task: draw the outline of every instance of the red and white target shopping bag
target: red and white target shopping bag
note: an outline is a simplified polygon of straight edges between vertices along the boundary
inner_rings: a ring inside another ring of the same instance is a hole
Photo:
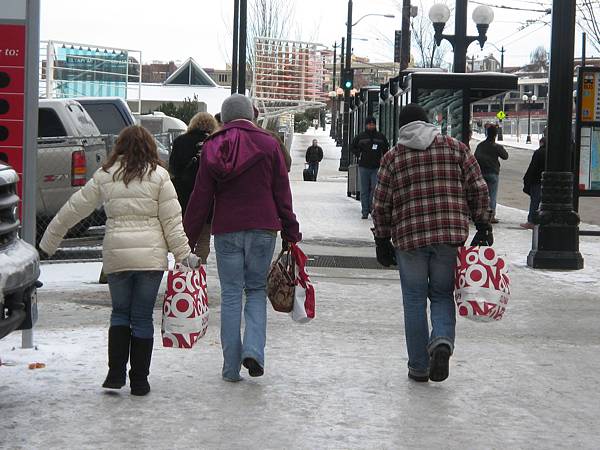
[[[290,314],[293,320],[299,323],[306,323],[314,319],[316,305],[314,288],[306,271],[306,263],[308,259],[301,249],[295,244],[290,244],[290,250],[295,262],[295,291],[293,308]]]
[[[510,297],[510,279],[508,275],[508,265],[504,259],[500,257],[492,247],[483,246],[481,247],[460,247],[458,251],[455,284],[455,299],[460,316],[476,321],[487,322],[501,320],[504,314]]]
[[[163,304],[162,325],[161,330],[164,347],[185,348],[192,348],[197,341],[206,334],[208,324],[209,312],[205,269],[201,265],[199,269],[191,270],[178,265],[168,272],[167,287]]]

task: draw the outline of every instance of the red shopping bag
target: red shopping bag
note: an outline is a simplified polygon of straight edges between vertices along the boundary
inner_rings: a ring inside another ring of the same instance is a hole
[[[308,258],[296,244],[291,244],[290,249],[295,262],[295,290],[293,310],[290,314],[293,320],[300,323],[306,323],[314,319],[315,315],[316,301],[314,288],[306,271],[306,263]]]
[[[164,347],[185,348],[192,348],[197,341],[206,334],[208,324],[209,312],[205,269],[201,266],[198,270],[190,270],[178,265],[175,269],[168,272],[167,287],[163,303],[162,325],[161,330]]]
[[[458,250],[455,283],[455,299],[460,316],[476,321],[487,322],[501,320],[504,314],[510,297],[510,279],[508,273],[508,266],[505,260],[498,255],[493,247],[460,247]]]

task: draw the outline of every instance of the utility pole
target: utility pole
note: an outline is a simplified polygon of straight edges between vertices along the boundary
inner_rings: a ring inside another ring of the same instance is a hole
[[[403,0],[402,15],[402,26],[401,45],[401,49],[400,72],[401,72],[408,68],[410,61],[411,35],[410,25],[411,11],[411,0]]]
[[[234,0],[234,15],[233,34],[232,69],[231,94],[237,93],[238,81],[238,64],[239,52],[238,54],[239,46],[239,12],[240,0]]]
[[[453,72],[458,73],[466,73],[467,41],[467,9],[468,0],[456,0],[455,25],[454,59],[453,64]]]
[[[239,55],[238,66],[239,70],[238,85],[238,93],[245,95],[246,93],[246,88],[247,46],[247,0],[240,0],[239,36]]]
[[[549,73],[549,96],[546,170],[542,176],[542,196],[539,214],[535,221],[532,249],[528,256],[527,262],[530,267],[543,269],[576,270],[583,268],[583,259],[579,249],[579,215],[573,210],[574,180],[572,164],[573,143],[572,138],[572,124],[573,100],[572,95],[576,5],[576,0],[553,0],[550,68]]]
[[[350,160],[349,155],[350,138],[349,133],[350,128],[349,124],[350,118],[350,90],[345,88],[344,89],[344,105],[342,139],[342,148],[340,162],[339,171],[347,171]],[[346,39],[345,70],[351,69],[352,29],[352,12],[353,4],[352,0],[348,0],[347,34]]]

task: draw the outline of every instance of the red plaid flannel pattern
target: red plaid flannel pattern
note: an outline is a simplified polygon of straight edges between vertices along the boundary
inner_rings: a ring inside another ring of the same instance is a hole
[[[405,251],[436,244],[462,245],[469,236],[469,216],[476,222],[488,223],[491,215],[487,185],[483,178],[477,161],[466,145],[448,136],[438,135],[427,150],[414,150],[398,145],[383,157],[378,175],[378,183],[374,193],[373,218],[375,227],[374,232],[375,236],[381,238],[391,237],[395,247]]]

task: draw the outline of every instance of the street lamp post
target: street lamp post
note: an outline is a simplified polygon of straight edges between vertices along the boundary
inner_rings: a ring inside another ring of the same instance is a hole
[[[552,17],[551,56],[550,60],[548,122],[546,169],[542,176],[542,196],[539,215],[535,220],[536,225],[533,236],[532,248],[527,261],[530,267],[544,269],[575,270],[583,268],[583,259],[579,249],[579,216],[573,209],[574,177],[572,163],[572,122],[573,102],[572,98],[576,0],[553,0]]]
[[[347,171],[349,163],[349,148],[350,144],[349,139],[350,101],[350,89],[344,87],[344,109],[343,116],[342,139],[342,147],[339,167],[339,171]],[[352,0],[348,0],[348,6],[346,26],[347,26],[345,65],[345,69],[351,69],[352,27],[356,25],[365,18],[371,16],[377,16],[389,18],[394,18],[395,16],[391,14],[366,14],[353,23],[352,18],[353,3]]]
[[[530,94],[532,93],[526,93],[522,98],[524,104],[526,104],[528,108],[528,132],[526,140],[526,144],[531,144],[532,140],[531,139],[531,108],[533,104],[537,101],[537,96],[533,95]]]
[[[444,4],[434,4],[429,11],[429,16],[433,24],[435,32],[435,41],[438,47],[445,38],[452,45],[454,53],[454,58],[453,71],[456,73],[466,73],[466,65],[467,49],[472,42],[478,41],[482,49],[487,39],[487,31],[494,18],[493,10],[488,6],[481,5],[476,8],[472,15],[473,20],[476,24],[478,32],[478,36],[467,36],[467,10],[468,0],[456,0],[455,25],[455,35],[447,35],[443,33],[445,26],[449,19],[451,13],[449,8]]]

